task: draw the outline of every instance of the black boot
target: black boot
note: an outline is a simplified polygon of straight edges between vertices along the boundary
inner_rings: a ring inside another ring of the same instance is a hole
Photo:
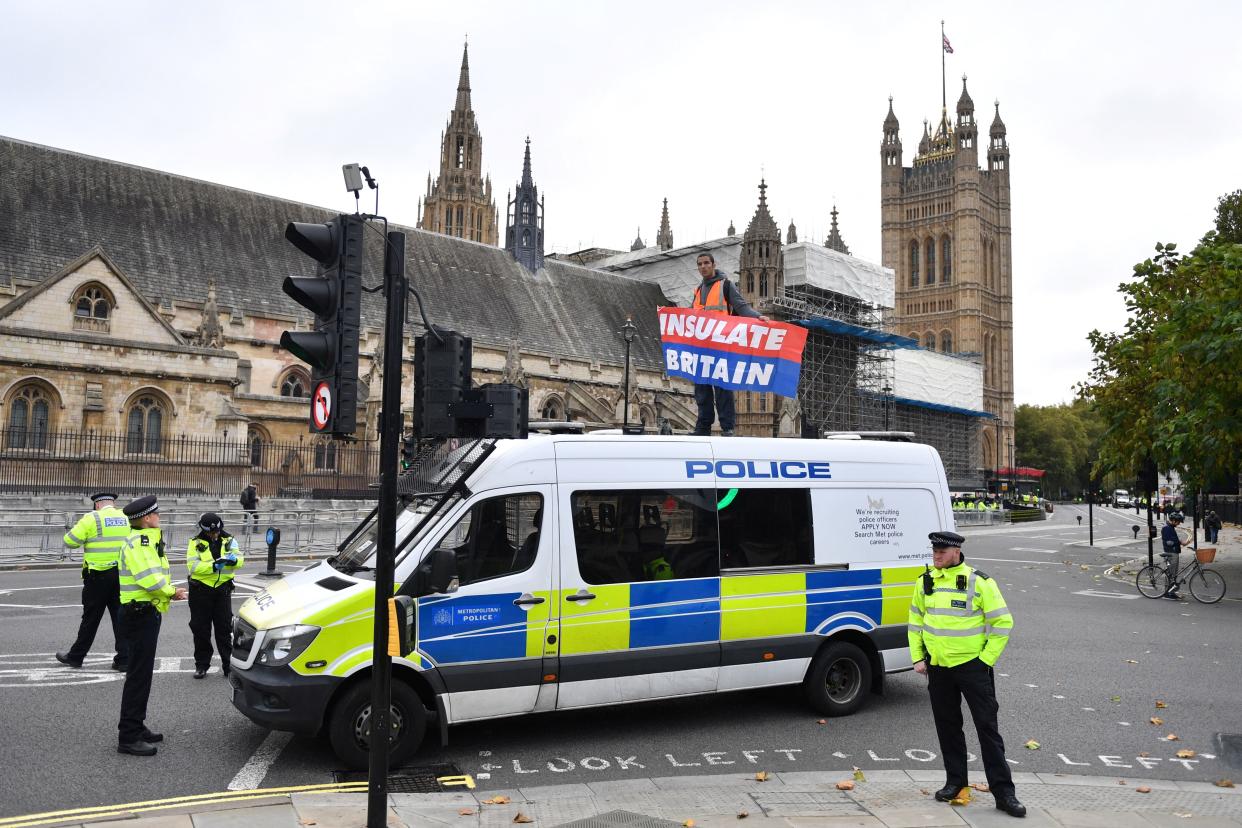
[[[1008,795],[996,797],[996,808],[1003,811],[1009,815],[1014,817],[1025,818],[1027,811],[1026,807],[1017,799],[1016,794],[1008,794]]]
[[[196,667],[193,677],[196,679],[201,679],[205,677],[208,667]]]
[[[934,797],[938,802],[949,802],[957,797],[962,788],[968,787],[964,784],[947,783],[944,787],[935,792]]]
[[[76,661],[71,660],[66,652],[63,651],[55,653],[56,660],[62,664],[75,668],[82,668],[82,661]]]
[[[145,728],[140,740],[150,743],[156,743],[161,742],[165,739],[161,733],[154,732]]]
[[[117,748],[117,752],[138,756],[154,756],[157,752],[157,748],[153,745],[145,741],[139,740],[134,742],[124,743],[118,743]]]

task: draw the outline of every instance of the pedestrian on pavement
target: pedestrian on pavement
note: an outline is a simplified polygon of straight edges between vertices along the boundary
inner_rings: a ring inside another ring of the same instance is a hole
[[[1162,597],[1178,601],[1181,597],[1176,588],[1178,575],[1180,567],[1180,555],[1182,547],[1190,545],[1191,540],[1187,537],[1184,541],[1177,530],[1184,521],[1184,515],[1177,511],[1170,511],[1167,517],[1167,521],[1161,531],[1162,550],[1161,555],[1166,561],[1168,577],[1168,588]]]
[[[155,496],[145,496],[130,502],[123,510],[133,530],[121,549],[119,563],[122,632],[129,645],[129,664],[122,692],[117,752],[150,757],[158,752],[154,744],[163,740],[163,735],[147,728],[145,722],[162,615],[168,610],[170,600],[184,600],[187,590],[173,586]]]
[[[259,518],[257,512],[258,503],[260,499],[257,493],[257,488],[256,483],[252,482],[242,490],[240,497],[240,503],[247,514],[243,518],[243,534],[248,534],[250,530],[249,522],[252,517],[255,534],[257,533],[259,524]]]
[[[189,623],[194,643],[195,679],[202,679],[208,671],[213,652],[211,642],[213,627],[216,647],[221,659],[223,675],[229,676],[231,651],[231,596],[235,574],[244,561],[235,539],[225,532],[222,520],[217,514],[208,512],[200,516],[198,523],[199,533],[190,540],[187,552]]]
[[[930,532],[934,566],[916,580],[908,621],[908,640],[915,671],[926,676],[937,734],[946,771],[946,784],[934,794],[936,801],[950,802],[968,785],[967,754],[961,706],[963,696],[970,710],[982,751],[986,777],[997,808],[1014,817],[1024,817],[1027,809],[1017,798],[997,721],[998,703],[996,698],[993,667],[1008,642],[1014,621],[994,579],[964,563],[961,547],[965,537],[950,531]]]
[[[1219,532],[1223,525],[1221,520],[1214,510],[1209,510],[1205,518],[1205,527],[1206,543],[1218,543]]]
[[[128,649],[120,630],[118,619],[120,596],[117,565],[121,547],[130,533],[129,520],[115,504],[117,494],[101,491],[89,496],[95,509],[82,516],[64,536],[64,544],[72,549],[83,548],[82,576],[83,580],[82,597],[83,613],[76,639],[68,650],[55,653],[56,661],[74,668],[80,668],[92,645],[104,612],[110,617],[116,647],[111,669],[123,672],[128,668]]]
[[[713,254],[704,251],[697,257],[696,266],[702,281],[695,289],[692,305],[694,309],[720,312],[767,321],[768,317],[761,314],[753,308],[721,270],[717,269]],[[708,384],[696,384],[694,388],[698,414],[694,434],[704,436],[710,435],[713,423],[718,413],[722,436],[733,436],[735,425],[734,391]]]

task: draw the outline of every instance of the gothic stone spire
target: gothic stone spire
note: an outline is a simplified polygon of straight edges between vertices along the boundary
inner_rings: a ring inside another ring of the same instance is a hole
[[[668,199],[664,197],[661,221],[659,231],[656,238],[657,246],[662,250],[668,250],[673,248],[673,237],[670,226],[668,208]]]

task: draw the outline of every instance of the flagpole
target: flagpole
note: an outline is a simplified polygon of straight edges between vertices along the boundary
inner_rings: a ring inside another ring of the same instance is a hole
[[[942,113],[947,112],[947,99],[945,73],[945,51],[944,44],[945,39],[944,30],[944,20],[941,21],[942,33],[942,39],[940,44],[940,48],[942,59]]]

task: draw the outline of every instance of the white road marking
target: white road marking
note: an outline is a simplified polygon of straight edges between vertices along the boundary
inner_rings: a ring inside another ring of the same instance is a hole
[[[1100,597],[1115,598],[1129,600],[1137,600],[1140,596],[1132,594],[1125,594],[1098,590],[1090,589],[1072,592],[1071,594],[1095,597]]]
[[[1051,550],[1039,548],[1017,547],[1012,547],[1009,551],[1028,552],[1032,552],[1048,554],[1055,554],[1060,550]]]
[[[1059,564],[1059,562],[1044,560],[1036,560],[1004,559],[979,557],[971,556],[970,560],[978,561],[999,562],[1025,564],[1035,564],[1048,565]]]
[[[231,791],[254,790],[259,787],[271,766],[292,737],[292,733],[280,731],[271,731],[226,788]]]
[[[40,590],[65,589],[80,589],[83,584],[79,583],[61,586],[16,587],[0,590],[0,595],[6,595],[14,592],[18,592]]]
[[[0,603],[0,608],[9,608],[36,609],[40,610],[60,608],[81,607],[80,603],[67,604],[63,605],[37,605],[20,604]]]

